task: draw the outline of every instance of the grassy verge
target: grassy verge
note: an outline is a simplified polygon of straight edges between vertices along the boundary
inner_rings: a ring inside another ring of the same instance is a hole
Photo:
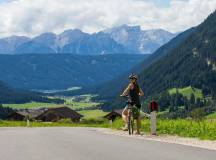
[[[216,121],[212,120],[192,121],[194,120],[184,120],[178,119],[180,120],[158,120],[157,125],[157,132],[158,134],[175,135],[182,137],[187,137],[203,139],[208,140],[216,140]],[[108,122],[108,121],[100,119],[87,119],[83,120],[79,123],[72,123],[71,121],[67,120],[63,120],[59,122],[50,123],[38,122],[32,122],[30,123],[30,127],[90,127],[109,128],[110,126]],[[0,121],[0,127],[24,127],[26,126],[26,122],[11,121]],[[149,133],[150,131],[150,124],[149,120],[143,120],[142,122],[142,126],[141,131],[144,132]],[[123,125],[122,119],[118,119],[113,123],[112,128],[115,129],[121,129]]]
[[[107,128],[109,127],[109,123],[107,121],[103,120],[98,120],[91,119],[87,120],[82,120],[82,121],[78,123],[74,123],[69,120],[64,120],[57,122],[30,122],[30,127],[92,127],[103,128]],[[27,123],[24,121],[4,121],[0,120],[0,127],[26,127]]]
[[[199,121],[188,120],[184,120],[178,119],[180,120],[158,120],[157,125],[157,132],[159,135],[162,134],[175,135],[183,137],[190,137],[202,139],[212,140],[216,140],[216,121],[205,120]],[[142,123],[142,129],[141,127],[142,132],[150,132],[150,124],[149,120],[143,120]],[[118,120],[113,123],[113,128],[118,129],[119,129],[123,126],[123,122],[120,120]]]

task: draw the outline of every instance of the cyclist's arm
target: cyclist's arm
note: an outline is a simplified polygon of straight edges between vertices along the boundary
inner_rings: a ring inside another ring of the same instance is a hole
[[[142,89],[140,87],[139,90],[139,94],[140,96],[144,96],[144,93]]]
[[[121,96],[127,96],[128,95],[131,88],[131,84],[128,85],[128,86],[123,92]]]

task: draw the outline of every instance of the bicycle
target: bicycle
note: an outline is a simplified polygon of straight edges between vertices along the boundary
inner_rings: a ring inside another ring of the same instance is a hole
[[[133,105],[129,104],[131,105],[128,105],[128,125],[127,123],[129,135],[133,134],[134,130],[134,124],[133,109]]]
[[[134,105],[131,104],[131,101],[129,96],[121,96],[128,99],[127,102],[128,117],[127,128],[128,126],[128,131],[129,135],[133,134],[134,130],[134,116],[133,109]]]

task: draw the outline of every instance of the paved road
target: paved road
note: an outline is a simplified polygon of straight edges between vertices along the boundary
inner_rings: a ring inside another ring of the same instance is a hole
[[[154,141],[143,140],[106,134],[102,133],[90,128],[0,128],[0,160],[216,160],[216,151],[212,151],[203,149],[180,145],[163,143]]]

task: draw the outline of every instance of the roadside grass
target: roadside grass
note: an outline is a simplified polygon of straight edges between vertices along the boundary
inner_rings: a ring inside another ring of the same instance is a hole
[[[174,135],[182,137],[186,137],[197,138],[204,140],[216,140],[216,121],[206,120],[199,121],[189,120],[177,119],[179,120],[165,120],[159,119],[157,122],[157,133],[160,135]],[[109,128],[111,127],[108,121],[109,120],[101,119],[84,119],[80,122],[78,123],[74,123],[69,120],[65,119],[67,120],[62,120],[58,122],[30,122],[30,127],[90,127],[105,128]],[[26,127],[26,122],[22,121],[0,121],[0,127]],[[149,120],[145,119],[143,121],[142,119],[142,124],[141,131],[147,133],[151,132],[150,131],[150,124]],[[122,127],[124,123],[121,119],[118,119],[112,123],[112,129],[115,129],[120,130]]]
[[[182,95],[187,97],[189,99],[192,93],[194,94],[196,98],[200,98],[202,99],[203,97],[202,90],[195,88],[194,88],[190,86],[183,88],[173,88],[168,91],[170,93],[168,94],[173,94],[177,93],[177,89],[178,91],[178,92],[182,94]]]
[[[202,120],[203,121],[186,120],[182,119],[176,120],[165,120],[159,119],[157,122],[157,133],[163,135],[174,135],[182,137],[186,137],[197,138],[205,140],[216,140],[216,121]],[[145,119],[146,120],[142,120],[142,124],[141,131],[144,132],[150,132],[150,121]],[[115,129],[121,129],[121,128],[123,125],[123,123],[121,119],[119,119],[114,122],[112,126]]]
[[[108,113],[101,110],[97,109],[98,110],[83,110],[78,112],[83,115],[85,119],[94,119],[101,118],[107,114]]]
[[[72,122],[71,121],[66,119],[58,122],[34,122],[36,121],[30,122],[30,127],[89,127],[104,128],[108,128],[109,126],[109,125],[108,121],[104,120],[95,120],[97,119],[91,120],[93,119],[87,120],[82,120],[82,121],[78,123]],[[27,123],[24,121],[6,121],[0,120],[0,127],[27,127]]]

